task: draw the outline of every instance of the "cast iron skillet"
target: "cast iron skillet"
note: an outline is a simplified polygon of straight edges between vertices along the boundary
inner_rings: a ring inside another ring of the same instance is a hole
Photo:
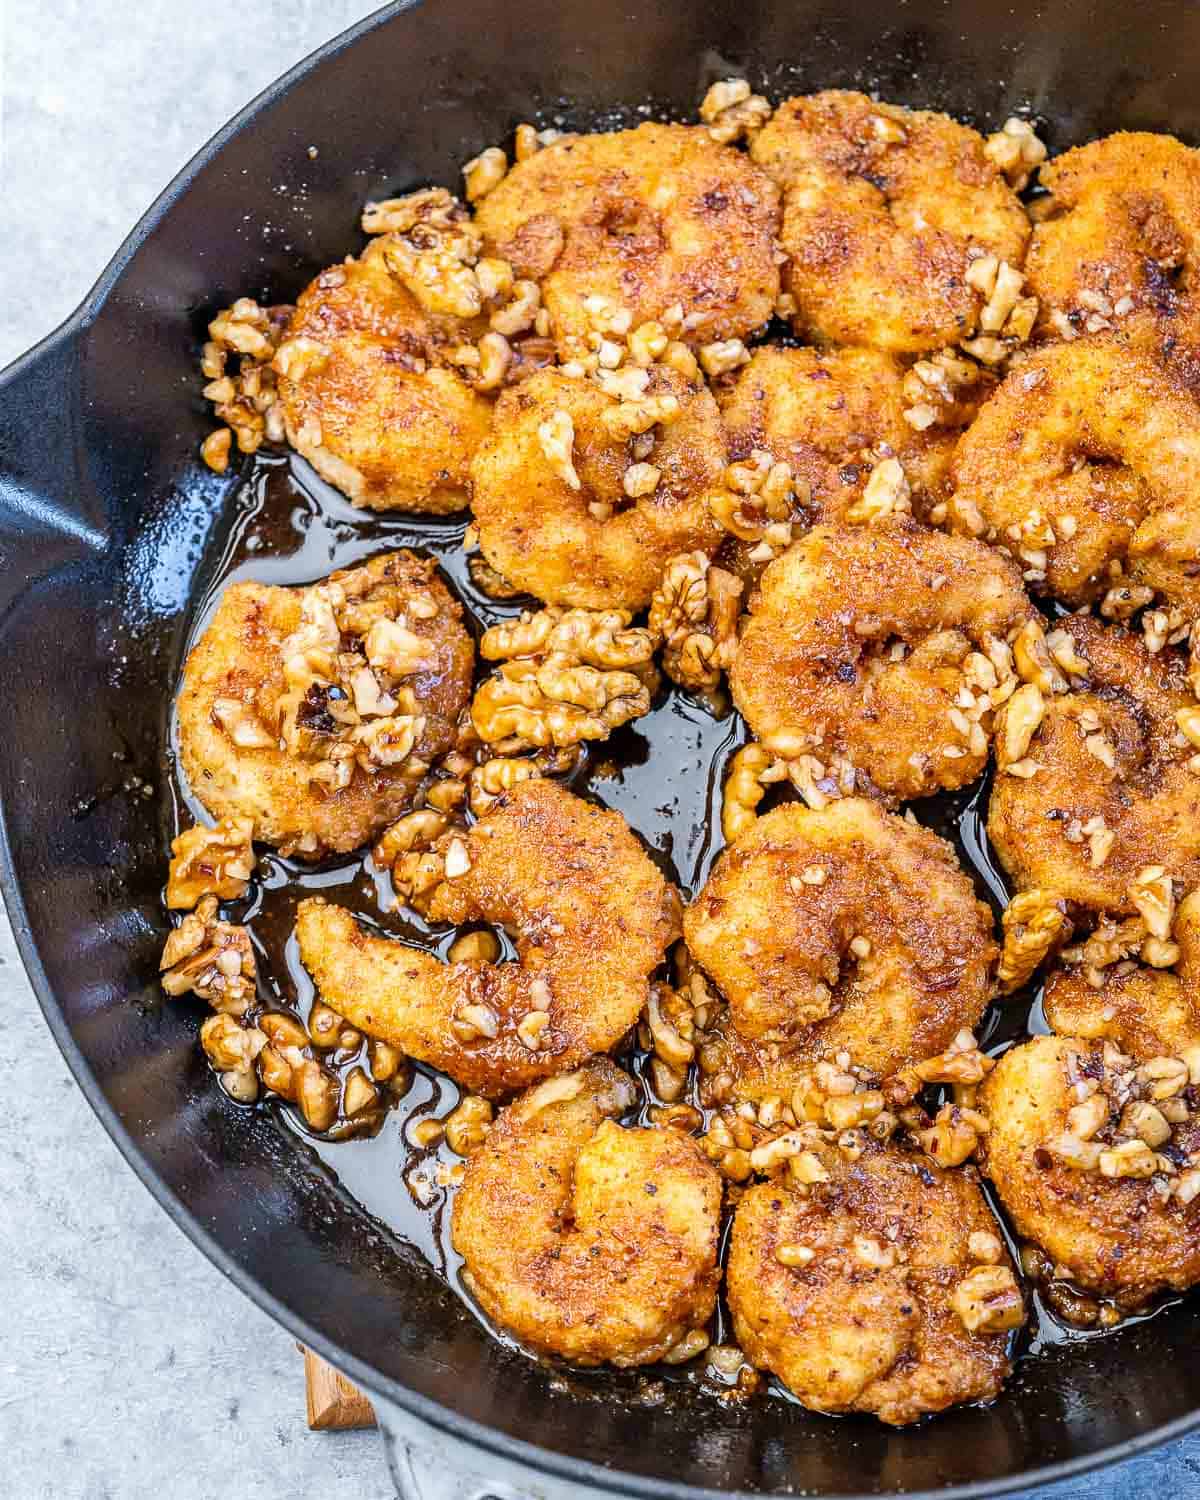
[[[445,1490],[455,1464],[498,1493],[568,1494],[594,1488],[683,1500],[701,1489],[842,1494],[942,1488],[977,1495],[1063,1476],[1182,1433],[1200,1418],[1200,1301],[1098,1341],[1074,1342],[1027,1362],[992,1409],[957,1411],[917,1431],[812,1417],[777,1400],[726,1411],[704,1399],[657,1410],[628,1400],[632,1385],[616,1375],[568,1386],[495,1344],[416,1256],[382,1237],[295,1140],[224,1101],[196,1048],[194,1011],[160,1004],[155,972],[165,924],[159,903],[167,806],[166,715],[189,598],[231,485],[200,467],[196,448],[208,426],[194,365],[197,338],[212,310],[240,294],[286,297],[347,249],[362,200],[432,180],[456,183],[456,165],[525,119],[564,112],[571,124],[596,125],[614,105],[647,101],[687,116],[711,79],[742,70],[769,93],[849,85],[994,124],[1024,103],[1046,122],[1054,149],[1118,128],[1159,129],[1200,140],[1200,7],[1181,0],[981,6],[974,0],[838,5],[819,0],[434,0],[390,7],[325,47],[261,96],[206,147],[152,207],[74,318],[0,377],[0,663],[10,709],[0,744],[4,889],[22,953],[49,1024],[81,1086],[134,1169],[188,1236],[260,1305],[371,1391],[391,1434],[454,1457],[416,1460],[423,1488]],[[399,1483],[413,1480],[400,1444],[393,1453]]]

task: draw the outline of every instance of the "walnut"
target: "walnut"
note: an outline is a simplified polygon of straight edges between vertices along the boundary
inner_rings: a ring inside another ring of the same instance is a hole
[[[724,472],[722,486],[708,496],[709,509],[714,519],[723,529],[744,542],[757,544],[749,556],[756,562],[768,562],[791,542],[797,504],[808,496],[797,496],[791,465],[775,461],[768,450],[755,449],[749,459],[729,465]]]
[[[1064,901],[1056,892],[1036,889],[1018,893],[1007,906],[1002,917],[1004,940],[997,973],[997,980],[1003,993],[1010,993],[1022,987],[1049,953],[1069,939],[1071,928]]]
[[[949,1103],[940,1108],[932,1126],[916,1131],[917,1138],[925,1152],[940,1166],[946,1168],[957,1166],[967,1160],[976,1150],[980,1136],[988,1130],[987,1118],[972,1109]]]
[[[1028,186],[1032,173],[1047,157],[1047,149],[1028,122],[1017,117],[1010,117],[1000,130],[990,135],[984,144],[984,153],[1007,180],[1014,191],[1021,192]]]
[[[1171,878],[1165,872],[1163,866],[1156,865],[1146,867],[1140,870],[1129,888],[1130,899],[1144,921],[1151,936],[1161,942],[1170,938],[1174,915],[1175,900]]]
[[[381,233],[382,258],[389,271],[429,313],[474,319],[484,310],[485,295],[475,268],[482,250],[482,238],[463,205],[442,189],[433,189],[367,207],[362,220],[368,233]]]
[[[846,511],[846,520],[852,523],[868,522],[898,514],[911,513],[911,489],[902,466],[897,458],[891,457],[879,461],[872,470],[861,498]]]
[[[724,788],[722,808],[722,830],[727,843],[732,842],[756,821],[757,809],[769,783],[786,779],[787,773],[784,763],[762,745],[752,741],[738,750],[732,759]]]
[[[506,754],[523,749],[573,746],[584,739],[605,739],[612,729],[646,713],[658,678],[652,663],[654,639],[649,631],[629,628],[629,615],[622,611],[565,610],[555,606],[485,631],[479,647],[484,660],[501,660],[499,671],[478,688],[471,709],[472,725],[482,740]]]
[[[1010,770],[1014,765],[1024,765],[1032,739],[1044,719],[1046,707],[1042,691],[1035,683],[1024,683],[1014,691],[1002,709],[997,747],[997,760],[1000,770]]]
[[[722,671],[730,665],[737,645],[736,629],[743,584],[739,578],[711,564],[705,553],[698,551],[675,556],[667,563],[661,581],[652,598],[648,621],[649,631],[663,639],[663,665],[668,676],[684,688],[699,693],[711,693],[720,686]]]
[[[971,1270],[959,1282],[948,1301],[969,1333],[999,1333],[1021,1326],[1024,1320],[1025,1312],[1021,1291],[1013,1273],[1009,1268],[997,1265],[984,1265]]]
[[[546,420],[540,423],[537,430],[540,447],[554,474],[576,492],[581,489],[581,481],[573,462],[574,426],[570,415],[565,409],[558,409]]]
[[[532,756],[497,756],[475,767],[469,776],[469,803],[472,813],[481,818],[494,806],[499,797],[523,781],[548,776],[569,774],[578,764],[578,747],[569,747],[561,750],[549,749]]]
[[[245,296],[217,314],[209,326],[209,340],[204,346],[200,368],[208,380],[203,393],[214,404],[215,414],[236,440],[239,452],[255,453],[265,439],[279,440],[283,435],[276,405],[275,371],[273,363],[293,308],[284,305],[265,307]],[[226,471],[231,439],[219,429],[202,444],[202,457],[217,473]],[[238,361],[236,371],[228,367],[231,356]]]
[[[167,937],[160,962],[161,982],[165,991],[174,996],[193,993],[210,1004],[213,1009],[234,1016],[243,1016],[255,999],[256,965],[248,931],[243,927],[219,920],[217,896],[207,894]]]
[[[508,172],[508,160],[505,152],[499,147],[489,147],[462,167],[467,201],[474,203],[498,186]]]
[[[213,895],[221,900],[233,900],[245,895],[255,864],[252,848],[253,822],[250,818],[231,817],[220,820],[213,828],[198,825],[182,833],[173,841],[167,890],[167,906],[172,909],[192,909],[203,896]]]
[[[946,427],[963,427],[972,420],[980,402],[995,383],[995,377],[976,362],[963,356],[955,349],[945,349],[917,361],[903,378],[902,392],[911,405],[903,411],[906,422],[918,432],[935,425]]]

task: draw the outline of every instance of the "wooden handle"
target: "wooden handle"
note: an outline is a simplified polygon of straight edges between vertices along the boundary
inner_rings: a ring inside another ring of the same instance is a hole
[[[341,1430],[372,1427],[377,1424],[371,1402],[347,1379],[312,1351],[304,1348],[308,1427],[313,1430]]]

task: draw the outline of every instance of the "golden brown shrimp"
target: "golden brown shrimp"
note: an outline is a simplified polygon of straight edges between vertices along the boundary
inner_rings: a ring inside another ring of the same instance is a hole
[[[958,431],[938,424],[918,432],[904,416],[911,403],[905,392],[904,367],[890,355],[864,348],[814,350],[765,347],[757,350],[729,387],[718,395],[733,460],[744,460],[758,449],[789,465],[808,520],[843,520],[848,510],[860,503],[872,470],[887,457],[900,461],[915,510],[923,514],[941,497]]]
[[[976,332],[984,299],[966,278],[972,256],[992,256],[1019,269],[1030,230],[1023,208],[984,150],[981,136],[942,114],[907,110],[851,92],[831,91],[785,101],[752,143],[751,156],[785,189],[781,241],[790,258],[785,285],[796,305],[792,320],[798,334],[823,342],[870,345],[894,354],[914,354],[960,343]]]
[[[757,820],[721,854],[706,884],[683,917],[688,951],[719,987],[730,1008],[719,1060],[705,1060],[732,1073],[739,1098],[788,1095],[794,1082],[815,1064],[847,1053],[856,1064],[882,1076],[947,1049],[961,1030],[975,1026],[989,1001],[996,948],[991,917],[946,841],[865,799],[849,797],[818,812],[795,804],[780,806]]]
[[[885,1422],[900,1426],[957,1403],[992,1399],[1010,1372],[1009,1332],[1024,1320],[1023,1302],[1012,1266],[973,1171],[943,1171],[923,1156],[872,1144],[852,1162],[830,1147],[820,1151],[819,1179],[805,1189],[768,1181],[751,1188],[739,1199],[726,1278],[737,1341],[752,1364],[776,1374],[805,1406],[822,1412],[872,1412]]]
[[[477,222],[492,252],[511,262],[517,275],[538,281],[564,359],[585,349],[592,324],[587,303],[598,296],[629,313],[634,324],[659,320],[691,344],[737,339],[762,326],[771,316],[780,285],[775,239],[779,221],[779,192],[772,180],[737,150],[713,142],[703,128],[646,123],[631,131],[563,137],[518,164],[477,206]]]
[[[931,532],[901,517],[866,525],[819,525],[767,567],[751,608],[729,676],[734,700],[758,739],[784,758],[807,757],[816,763],[817,786],[838,795],[828,768],[849,766],[849,786],[906,799],[965,785],[979,775],[987,759],[991,706],[988,692],[1011,667],[1004,639],[1033,614],[1014,566],[981,543]]]
[[[1171,651],[1152,656],[1141,639],[1086,615],[1065,618],[1048,639],[1057,661],[1070,671],[1071,691],[1052,697],[1026,687],[999,712],[997,731],[1001,768],[990,797],[987,833],[1017,889],[1043,889],[1096,912],[1133,913],[1130,886],[1143,868],[1159,865],[1189,888],[1200,880],[1200,766],[1190,766],[1197,751],[1180,731],[1181,722],[1191,725],[1195,707],[1183,661]]]
[[[1077,951],[1078,962],[1049,975],[1042,1003],[1047,1022],[1057,1034],[1088,1040],[1107,1040],[1134,1056],[1179,1055],[1200,1041],[1200,889],[1189,893],[1174,913],[1169,880],[1164,888],[1159,880],[1144,883],[1150,893],[1158,885],[1163,936],[1148,935],[1145,920],[1128,920],[1123,924],[1103,923]],[[1132,962],[1127,955],[1137,950],[1154,964]]]
[[[990,1118],[984,1165],[1019,1233],[1046,1251],[1061,1277],[1129,1307],[1140,1305],[1158,1291],[1188,1287],[1200,1278],[1200,1172],[1192,1164],[1200,1150],[1200,1126],[1191,1103],[1191,1080],[1200,1079],[1200,1046],[1188,1050],[1197,1070],[1192,1072],[1188,1058],[1121,1054],[1111,1043],[1042,1035],[1006,1052],[982,1087],[980,1105]]]
[[[470,694],[473,651],[460,608],[440,579],[434,564],[407,552],[386,553],[304,589],[245,582],[230,585],[184,667],[177,708],[180,761],[193,793],[215,818],[251,818],[255,838],[307,859],[358,848],[406,809],[432,759],[449,749]]]
[[[709,511],[706,492],[724,469],[725,455],[719,412],[707,388],[662,365],[630,372],[642,378],[628,400],[607,393],[597,385],[553,371],[538,372],[499,398],[492,432],[473,462],[474,508],[482,550],[488,562],[511,583],[551,604],[597,609],[638,609],[648,604],[668,559],[681,551],[715,551],[721,534]],[[629,479],[647,477],[654,482],[647,488]]]
[[[1038,331],[1051,338],[1115,330],[1152,350],[1194,355],[1200,340],[1200,304],[1196,303],[1195,276],[1200,263],[1200,154],[1168,134],[1121,132],[1068,151],[1040,167],[1040,182],[1052,195],[1039,206],[1046,212],[1034,228],[1025,268],[1030,288],[1040,301]]]
[[[675,1130],[622,1128],[615,1119],[632,1107],[636,1096],[631,1080],[607,1059],[595,1059],[577,1072],[542,1082],[500,1113],[483,1147],[471,1156],[453,1208],[453,1244],[465,1260],[464,1282],[486,1314],[532,1349],[583,1365],[606,1363],[627,1367],[685,1356],[712,1314],[718,1280],[717,1246],[722,1181],[692,1139]]]
[[[1028,582],[1069,604],[1081,604],[1103,596],[1113,586],[1159,591],[1194,617],[1200,613],[1200,588],[1194,565],[1200,544],[1200,408],[1168,370],[1145,353],[1113,341],[1091,339],[1055,345],[1028,355],[1010,374],[962,438],[953,463],[954,493],[947,512],[954,529],[993,540],[1018,558]]]
[[[615,1045],[636,1020],[648,997],[650,976],[679,930],[677,898],[617,813],[593,806],[548,779],[530,779],[512,788],[468,833],[447,832],[433,847],[443,875],[428,904],[431,922],[505,924],[515,935],[519,961],[497,964],[476,960],[445,964],[426,952],[365,932],[349,912],[314,899],[300,903],[296,927],[300,956],[326,1002],[356,1028],[438,1068],[474,1092],[497,1096],[572,1068]]]
[[[386,266],[386,241],[376,239],[359,258],[324,270],[303,292],[274,360],[288,441],[357,506],[442,514],[466,506],[470,460],[490,426],[491,405],[452,370],[434,361],[445,332]]]

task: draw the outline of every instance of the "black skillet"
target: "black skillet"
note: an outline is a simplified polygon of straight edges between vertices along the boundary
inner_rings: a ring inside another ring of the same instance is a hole
[[[1200,6],[1180,0],[997,6],[927,0],[871,5],[745,0],[432,0],[388,8],[324,48],[261,96],[190,164],[134,231],[77,315],[0,378],[0,670],[11,712],[0,742],[4,890],[25,963],[49,1024],[80,1084],[134,1169],[184,1231],[259,1304],[368,1389],[380,1410],[398,1483],[406,1493],[555,1495],[600,1490],[684,1499],[704,1489],[849,1494],[941,1489],[977,1495],[1061,1477],[1182,1433],[1200,1417],[1200,1301],[1187,1301],[1105,1338],[1053,1342],[1026,1357],[1000,1401],[897,1433],[867,1421],[818,1419],[776,1398],[737,1407],[619,1375],[564,1379],[496,1343],[414,1251],[356,1207],[305,1144],[268,1112],[248,1112],[222,1098],[197,1052],[195,1009],[158,1001],[163,843],[172,815],[167,708],[188,626],[236,527],[237,475],[216,479],[196,459],[208,423],[195,374],[196,341],[213,309],[244,293],[284,300],[351,245],[362,200],[433,180],[456,184],[456,165],[528,118],[592,126],[642,103],[686,117],[710,80],[742,71],[770,94],[849,85],[994,125],[1022,105],[1043,119],[1054,149],[1121,127],[1165,130],[1200,141]]]

